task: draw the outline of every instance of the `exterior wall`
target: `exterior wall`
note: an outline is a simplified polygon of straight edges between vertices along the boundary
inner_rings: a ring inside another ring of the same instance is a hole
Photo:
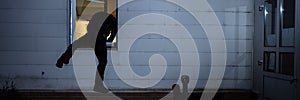
[[[119,8],[119,26],[129,28],[126,30],[118,33],[118,50],[119,60],[115,62],[121,68],[125,68],[122,66],[128,66],[126,61],[120,59],[130,59],[130,65],[137,74],[143,76],[148,75],[142,73],[150,73],[148,61],[150,61],[150,55],[157,54],[163,55],[167,63],[169,64],[165,76],[158,85],[155,85],[154,88],[168,88],[178,80],[180,71],[180,67],[190,69],[190,73],[195,72],[193,67],[199,67],[199,65],[181,65],[180,60],[179,52],[185,55],[195,55],[197,51],[200,57],[200,73],[198,79],[191,79],[192,82],[198,80],[197,87],[202,89],[205,85],[206,80],[207,81],[210,69],[210,62],[209,58],[211,53],[223,53],[224,51],[211,52],[208,48],[207,38],[202,28],[196,28],[197,26],[207,26],[211,28],[217,26],[210,23],[206,23],[199,25],[189,21],[187,17],[182,16],[187,13],[182,9],[177,7],[169,6],[163,1],[157,0],[151,1],[139,0],[133,2],[139,2],[131,5]],[[190,12],[199,13],[204,16],[215,12],[220,21],[225,34],[227,49],[227,66],[221,88],[226,89],[252,89],[252,40],[254,15],[253,8],[254,5],[252,0],[227,0],[226,2],[221,0],[208,0],[214,10],[215,11],[210,11],[203,9],[198,9]],[[193,48],[186,48],[183,51],[179,50],[171,40],[185,42],[192,39],[197,43],[198,51],[191,50]],[[148,33],[152,32],[157,34],[147,34],[135,40],[130,50],[124,48],[130,46],[128,41],[131,41],[135,39],[134,33],[143,32],[143,30],[154,30]],[[179,21],[183,25],[178,25],[178,23],[170,21],[168,17],[152,14],[152,15],[148,13],[158,13],[162,14],[173,13],[173,18],[179,17]],[[193,38],[188,37],[182,28],[182,26],[195,27],[190,29]],[[108,76],[113,82],[109,84],[113,87],[123,87],[119,85],[125,83],[119,82],[118,84],[114,84],[117,78],[118,77]],[[171,37],[166,38],[155,33],[161,29],[167,33],[172,33]],[[135,18],[131,19],[132,15],[143,15]],[[119,0],[120,5],[128,0]],[[130,69],[123,69],[124,72],[130,72]],[[130,78],[126,80],[134,81],[136,78]],[[187,59],[193,63],[193,59],[185,58],[180,59]],[[213,65],[212,67],[220,68],[221,69],[219,65]],[[159,66],[163,66],[163,64],[155,63]],[[124,87],[131,88],[131,87],[125,84]],[[134,20],[129,23],[127,19]],[[213,39],[213,41],[218,41],[217,39]],[[198,33],[199,29],[201,33]]]
[[[79,78],[79,85],[86,89],[91,89],[93,86],[93,82],[96,66],[96,61],[92,50],[88,49],[82,49],[77,51],[72,63],[62,69],[57,69],[55,66],[56,60],[67,46],[68,24],[67,0],[7,0],[0,2],[0,11],[2,15],[0,17],[1,32],[0,46],[2,47],[0,51],[1,56],[0,69],[1,72],[0,77],[2,83],[9,78],[15,80],[18,89],[79,89],[75,77]],[[179,8],[165,6],[164,3],[155,3],[151,0],[146,1],[142,0],[137,0],[137,2],[145,3],[149,5],[138,5],[125,7],[119,10],[119,26],[127,26],[132,28],[118,33],[118,48],[109,50],[109,63],[106,71],[105,80],[106,84],[109,88],[120,89],[132,89],[132,86],[122,82],[115,72],[114,68],[118,68],[125,73],[129,73],[128,65],[126,61],[128,59],[133,71],[139,75],[144,76],[151,72],[148,65],[154,65],[158,67],[163,67],[167,63],[166,73],[160,83],[151,88],[164,89],[170,89],[172,84],[176,83],[179,77],[180,68],[190,69],[192,74],[195,67],[199,67],[199,65],[183,65],[180,59],[185,59],[193,63],[193,59],[185,58],[180,58],[179,51],[184,55],[194,55],[199,53],[200,61],[200,73],[198,79],[191,79],[192,82],[198,80],[197,87],[203,88],[208,77],[210,66],[210,62],[209,58],[211,53],[225,53],[221,51],[211,52],[203,29],[197,27],[206,26],[213,27],[217,26],[209,23],[205,23],[200,25],[185,20],[186,18],[179,16],[188,13]],[[252,89],[252,47],[253,21],[254,16],[253,5],[254,0],[226,0],[226,2],[222,0],[207,0],[215,11],[208,11],[204,9],[196,10],[192,12],[205,14],[215,12],[220,21],[225,34],[227,49],[227,66],[221,88],[226,89]],[[188,37],[182,27],[182,26],[165,16],[147,15],[149,19],[136,21],[127,25],[125,19],[132,15],[152,11],[163,13],[173,13],[174,17],[181,18],[180,22],[183,22],[183,26],[189,26],[191,32],[192,38]],[[166,33],[172,33],[171,37],[165,37],[154,32],[151,34],[147,34],[135,40],[130,50],[126,49],[129,45],[129,41],[133,41],[135,36],[129,33],[140,32],[145,28],[157,30],[164,28]],[[186,42],[192,39],[196,42],[198,51],[192,51],[188,47],[183,51],[179,50],[172,40]],[[153,54],[160,54],[165,58],[161,61],[149,60]],[[133,81],[138,80],[135,78],[127,78],[126,80]],[[126,1],[127,0],[119,0],[119,4]],[[219,68],[221,66],[215,65],[211,67]],[[112,58],[110,52],[114,52]],[[77,74],[74,75],[74,69]]]
[[[5,81],[12,80],[16,83],[16,88],[19,89],[71,89],[77,88],[77,84],[74,78],[73,72],[71,67],[67,67],[59,71],[55,66],[56,60],[66,47],[68,39],[67,37],[68,33],[68,0],[2,0],[0,4],[0,28],[1,26],[0,35],[0,56],[0,81],[3,85]],[[42,71],[44,73],[42,76]]]

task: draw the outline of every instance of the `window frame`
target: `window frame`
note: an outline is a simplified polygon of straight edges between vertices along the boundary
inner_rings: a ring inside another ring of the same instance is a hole
[[[77,0],[67,0],[68,4],[67,2],[68,9],[67,14],[68,12],[67,16],[69,20],[67,21],[69,21],[67,27],[68,33],[70,34],[67,34],[67,44],[71,44],[74,40],[75,42],[76,34],[76,27],[77,15],[76,6]],[[118,45],[117,46],[118,42],[118,34],[116,34],[115,38],[115,42],[107,42],[106,45],[107,43],[107,48],[109,49],[113,49],[113,48],[117,49]],[[116,0],[116,4],[115,6],[116,14],[115,18],[116,16],[117,26],[118,24],[118,8],[117,10],[118,4],[118,0]],[[107,1],[109,0],[99,0],[104,2],[104,11],[107,12],[108,12],[108,8]],[[86,1],[95,2],[99,2],[96,0],[88,0]]]

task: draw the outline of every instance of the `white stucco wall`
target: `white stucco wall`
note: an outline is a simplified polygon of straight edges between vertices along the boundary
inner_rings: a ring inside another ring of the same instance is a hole
[[[166,67],[166,73],[162,80],[156,85],[150,88],[165,89],[170,89],[172,84],[176,83],[180,72],[180,68],[187,69],[187,73],[194,73],[196,67],[200,67],[198,79],[191,79],[191,81],[198,81],[196,88],[203,88],[208,77],[210,67],[221,67],[217,65],[210,66],[210,53],[225,53],[221,51],[211,52],[209,47],[207,38],[201,26],[206,26],[213,27],[218,26],[208,23],[196,24],[192,21],[188,20],[185,14],[189,13],[178,7],[170,6],[159,0],[150,1],[136,0],[137,3],[129,6],[124,6],[119,9],[119,25],[128,28],[118,33],[118,48],[109,51],[109,61],[105,76],[106,85],[110,88],[119,89],[132,89],[133,87],[123,82],[117,75],[114,68],[118,68],[122,72],[126,74],[130,72],[126,59],[129,59],[129,63],[133,71],[142,76],[157,72],[153,69],[152,73],[149,69],[149,61],[155,68]],[[79,80],[81,86],[86,89],[91,89],[93,85],[96,63],[92,50],[84,49],[79,50],[71,63],[62,69],[57,69],[55,66],[56,60],[67,46],[68,27],[67,6],[67,0],[25,0],[7,0],[0,2],[0,24],[1,28],[0,33],[1,58],[0,67],[1,74],[0,75],[1,82],[11,78],[16,81],[17,88],[24,89],[79,89],[75,77],[73,68],[80,73]],[[227,49],[227,66],[221,87],[224,89],[252,89],[252,38],[254,21],[253,0],[207,0],[215,11],[210,11],[203,9],[194,10],[193,13],[199,13],[205,15],[209,13],[215,13],[219,19],[225,34]],[[195,40],[198,51],[193,50],[187,46],[183,46],[184,50],[179,50],[174,41],[179,41],[182,43],[187,43],[191,40]],[[145,35],[136,39],[130,49],[124,49],[129,47],[129,42],[139,35],[133,35],[146,29],[154,30]],[[132,23],[126,23],[126,19],[133,15],[147,12],[160,13],[160,15],[152,14],[148,14],[134,19]],[[189,56],[199,55],[200,59],[200,65],[192,65],[198,61],[188,58],[182,58],[179,53]],[[149,60],[152,54],[159,54],[164,57],[165,62]],[[166,33],[172,34],[169,37],[165,37],[156,32],[161,30]],[[183,26],[188,27],[192,38],[187,36]],[[132,77],[128,77],[124,80],[135,81],[139,79]],[[191,63],[192,64],[181,64],[181,58]],[[180,25],[175,21],[170,19],[170,17],[177,18],[182,25]],[[145,82],[157,79],[159,75],[151,79],[145,80]],[[162,14],[167,13],[173,16],[167,17]],[[127,0],[119,0],[120,5]],[[110,51],[114,51],[113,58],[110,54]],[[45,72],[44,76],[41,72]]]

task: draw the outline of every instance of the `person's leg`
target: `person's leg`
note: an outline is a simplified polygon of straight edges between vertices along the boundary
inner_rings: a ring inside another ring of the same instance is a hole
[[[105,93],[109,92],[104,85],[104,81],[102,80],[104,80],[104,76],[105,66],[102,66],[98,64],[96,73],[95,80],[94,89],[93,90],[98,92]]]
[[[100,74],[96,76],[98,77],[98,76],[100,77],[96,79],[100,79],[102,82],[104,79],[104,74],[106,67],[107,62],[107,58],[104,56],[107,55],[106,51],[102,51],[102,54],[97,55],[99,54],[96,55],[98,60],[98,64],[99,63],[97,67],[97,73],[98,73]]]
[[[91,45],[95,42],[91,41],[93,39],[88,35],[84,35],[84,36],[75,41],[71,44],[68,47],[65,52],[61,55],[57,61],[56,65],[58,68],[62,68],[63,64],[68,64],[74,52],[77,48],[93,48],[94,45]]]
[[[104,93],[108,92],[108,91],[104,86],[103,82],[104,78],[104,73],[106,68],[107,62],[107,55],[106,42],[104,41],[97,41],[96,45],[95,46],[95,53],[98,60],[98,64],[97,69],[95,80],[94,90],[97,91]]]

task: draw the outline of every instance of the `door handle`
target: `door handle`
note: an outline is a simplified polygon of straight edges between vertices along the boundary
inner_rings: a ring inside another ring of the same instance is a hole
[[[263,60],[258,60],[258,66],[264,65],[263,64],[264,61]]]
[[[266,6],[262,4],[262,5],[259,6],[259,11],[263,11],[265,7]]]

